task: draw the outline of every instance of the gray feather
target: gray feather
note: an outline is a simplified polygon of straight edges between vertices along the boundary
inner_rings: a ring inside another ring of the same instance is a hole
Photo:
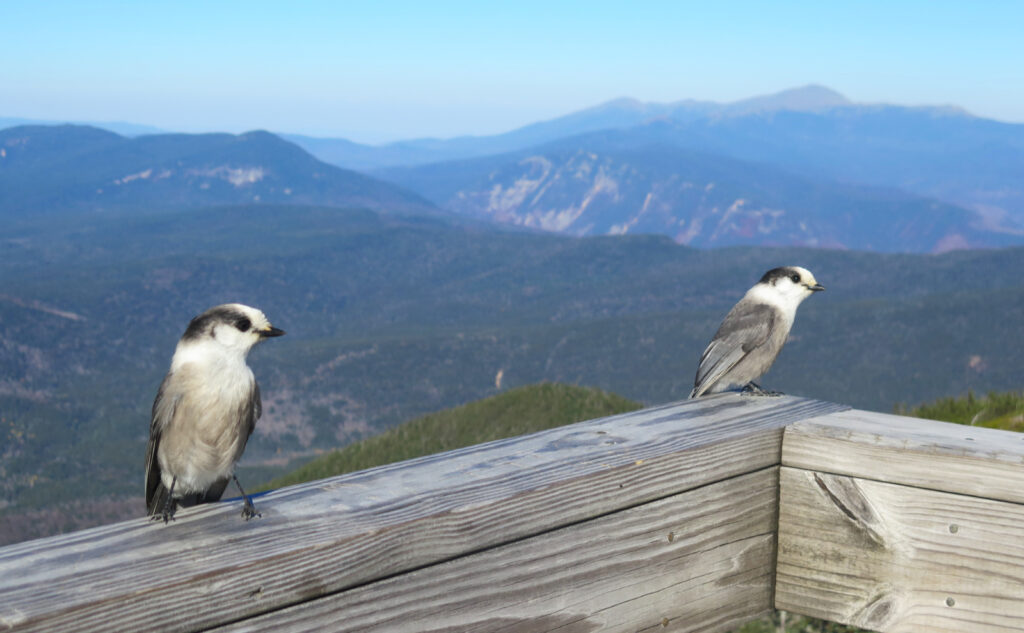
[[[702,356],[696,373],[694,387],[690,397],[698,397],[715,388],[729,372],[756,350],[762,347],[770,339],[776,320],[776,311],[768,305],[754,303],[743,300],[736,304],[726,317]]]
[[[150,515],[157,513],[164,507],[169,492],[163,485],[161,479],[161,472],[157,454],[163,429],[172,417],[179,398],[167,395],[172,375],[168,373],[163,380],[153,404],[151,416],[150,434],[146,454],[146,472],[145,485],[147,510]]]
[[[248,401],[248,405],[245,412],[245,417],[248,421],[246,439],[251,435],[255,428],[256,423],[262,414],[261,393],[258,383],[254,381],[252,393]]]

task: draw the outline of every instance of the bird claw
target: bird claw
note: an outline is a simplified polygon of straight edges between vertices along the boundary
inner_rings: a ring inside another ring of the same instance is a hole
[[[261,517],[261,514],[256,511],[255,507],[250,498],[245,492],[236,476],[232,473],[232,477],[242,496],[244,503],[242,513],[243,518],[247,521],[253,518]]]
[[[249,519],[264,516],[256,511],[256,507],[248,496],[242,498],[246,500],[242,508],[242,517],[248,521]],[[241,486],[238,488],[241,490]]]
[[[176,477],[172,480],[172,484],[162,508],[160,512],[151,516],[151,521],[158,521],[162,519],[165,525],[166,525],[171,521],[175,520],[174,515],[177,509],[177,503],[173,496],[173,492],[176,482]]]
[[[172,521],[176,520],[173,512],[164,511],[157,514],[152,515],[150,518],[151,521],[163,521],[165,525]]]
[[[782,392],[765,390],[754,382],[750,382],[744,386],[739,395],[752,396],[780,397],[785,394]]]

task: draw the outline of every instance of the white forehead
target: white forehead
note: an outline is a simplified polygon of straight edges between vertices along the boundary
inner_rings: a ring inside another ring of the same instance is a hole
[[[221,307],[229,308],[245,315],[255,324],[267,324],[268,320],[262,311],[256,308],[242,304],[236,303],[225,304]]]

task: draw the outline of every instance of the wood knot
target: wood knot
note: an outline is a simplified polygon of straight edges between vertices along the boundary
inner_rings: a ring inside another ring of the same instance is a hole
[[[858,529],[858,533],[866,537],[869,543],[876,547],[886,548],[886,542],[882,535],[876,529],[880,524],[879,518],[868,500],[858,486],[855,480],[845,477],[824,475],[814,472],[813,476],[816,484],[824,493],[838,510],[844,514]]]
[[[888,586],[873,597],[854,619],[855,625],[873,630],[884,630],[888,629],[896,617],[899,599],[897,595],[893,593],[892,588]]]

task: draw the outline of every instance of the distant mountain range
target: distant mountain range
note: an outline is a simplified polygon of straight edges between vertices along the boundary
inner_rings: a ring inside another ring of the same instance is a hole
[[[981,119],[953,107],[908,107],[856,104],[826,87],[809,86],[727,104],[691,100],[648,104],[626,98],[494,136],[409,140],[375,147],[347,141],[255,132],[236,136],[166,134],[125,138],[92,128],[24,126],[0,130],[0,214],[47,212],[72,206],[79,209],[182,207],[253,202],[358,206],[395,212],[449,212],[460,216],[580,236],[645,232],[667,235],[680,243],[704,247],[736,245],[794,245],[886,251],[937,252],[960,248],[995,247],[1024,243],[1024,126]]]
[[[424,213],[439,212],[431,203],[411,192],[369,176],[322,163],[294,145],[264,131],[239,135],[219,134],[164,134],[127,138],[105,130],[83,126],[57,126],[20,126],[0,130],[0,218],[12,219],[71,210],[96,212],[123,208],[142,213],[162,209],[251,202],[317,204]]]
[[[82,126],[94,127],[113,132],[120,135],[129,137],[145,135],[165,134],[169,131],[150,125],[118,121],[77,121],[38,119],[18,117],[0,117],[0,129],[22,126],[54,126],[70,124]]]
[[[327,162],[369,172],[406,185],[440,205],[460,213],[581,234],[651,230],[702,245],[746,243],[744,234],[761,235],[761,243],[829,244],[858,248],[894,248],[898,250],[940,250],[953,247],[993,246],[1024,241],[1024,125],[984,120],[952,107],[909,107],[855,104],[825,87],[810,86],[729,104],[693,101],[659,104],[620,99],[590,109],[495,136],[412,140],[375,147],[325,139],[289,138]],[[611,196],[611,184],[584,177],[553,186],[559,194],[548,196],[542,182],[523,206],[510,205],[508,192],[528,189],[538,176],[537,166],[550,163],[554,174],[571,168],[560,157],[593,154],[613,171],[637,170],[627,195]],[[744,181],[741,169],[733,169],[732,198],[708,207],[697,197],[667,193],[688,182],[692,159],[676,163],[667,148],[682,150],[674,156],[703,155],[709,169],[727,159],[755,164],[745,168],[754,180]],[[891,247],[875,246],[880,240],[842,239],[832,243],[832,235],[847,234],[843,221],[849,211],[865,216],[851,220],[870,230],[879,214],[892,215],[895,226],[921,228],[929,237],[900,247],[903,230],[888,224],[877,227],[893,242]],[[681,219],[692,229],[698,221],[707,228],[709,208],[720,217],[735,206],[757,214],[724,242],[721,231],[679,231]],[[769,207],[756,208],[764,197],[755,181],[767,168],[784,171],[799,179],[782,176]],[[764,215],[783,217],[809,230],[765,230]],[[837,210],[827,189],[844,198],[851,192],[862,208]],[[638,219],[649,214],[648,196],[666,208],[666,222]],[[579,214],[575,222],[541,222],[539,217],[562,218]],[[484,179],[474,160],[491,167]],[[628,164],[614,152],[631,151]],[[934,219],[921,215],[929,207],[936,211]],[[866,191],[866,186],[905,192]],[[810,216],[822,224],[807,224]]]
[[[771,113],[783,110],[792,111],[819,112],[832,107],[852,105],[845,97],[827,88],[819,86],[807,86],[724,105],[708,101],[686,100],[670,103],[646,103],[625,97],[547,121],[534,123],[505,133],[489,136],[466,136],[449,139],[415,139],[376,146],[365,145],[342,139],[328,139],[288,134],[282,135],[326,162],[358,170],[367,170],[384,167],[416,165],[512,152],[572,136],[610,129],[624,129],[658,121],[692,122],[696,120]]]

